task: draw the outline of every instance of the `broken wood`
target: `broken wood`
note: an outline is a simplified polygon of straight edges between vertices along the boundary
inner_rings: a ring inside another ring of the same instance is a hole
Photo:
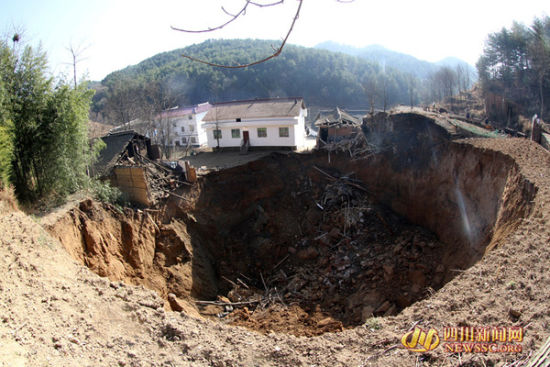
[[[545,343],[533,357],[529,362],[526,367],[545,367],[550,365],[550,336],[546,341]]]
[[[266,292],[268,291],[268,289],[266,285],[265,281],[261,272],[260,271],[260,276],[264,287]]]
[[[290,257],[289,256],[288,253],[284,258],[277,263],[272,269],[272,271],[276,269],[278,267],[286,260]]]
[[[234,288],[238,288],[238,285],[236,283],[224,276],[221,276],[221,278],[225,280],[231,284]]]
[[[348,185],[356,188],[367,193],[369,193],[369,191],[365,188],[360,185],[350,181],[350,179],[346,177],[337,178],[324,171],[315,165],[312,166],[321,173],[328,177],[330,180],[335,181],[340,181]]]
[[[168,194],[176,197],[186,201],[190,202],[191,200],[182,196],[176,194],[168,190],[163,189],[159,189],[162,191],[168,193]]]
[[[236,277],[237,282],[243,285],[246,289],[250,289],[248,285],[244,283],[241,279],[237,278]]]
[[[233,306],[246,305],[260,303],[260,300],[247,301],[239,302],[228,302],[230,303],[219,301],[203,301],[195,300],[195,303],[199,304],[212,305],[224,306],[228,305]]]

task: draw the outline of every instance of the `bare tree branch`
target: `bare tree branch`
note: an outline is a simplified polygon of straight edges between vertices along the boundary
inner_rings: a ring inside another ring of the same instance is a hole
[[[226,65],[214,63],[194,57],[189,55],[182,54],[182,57],[211,66],[225,68],[234,69],[243,68],[259,64],[269,60],[276,57],[280,55],[290,35],[299,16],[303,0],[298,0],[299,2],[295,15],[288,31],[285,37],[277,50],[274,51],[274,53],[262,59],[246,64],[230,65]],[[247,4],[256,4],[247,0],[247,3],[241,12],[246,9]],[[271,3],[263,6],[272,6],[278,4],[278,3]],[[281,0],[280,3],[284,0]],[[237,18],[234,18],[232,21]]]
[[[281,4],[285,1],[283,0],[282,0],[275,2],[266,4],[262,4],[250,1],[248,2],[251,4],[260,7],[269,7]]]
[[[221,8],[224,13],[231,17],[235,18],[237,16],[234,14],[229,13],[223,6]]]
[[[218,64],[201,59],[188,55],[182,54],[182,57],[189,59],[189,60],[205,64],[210,66],[223,68],[236,69],[243,68],[259,64],[267,61],[280,55],[290,35],[299,16],[303,0],[297,0],[299,3],[291,25],[285,37],[278,48],[276,49],[272,46],[274,53],[264,58],[247,64],[229,65]],[[241,10],[235,14],[229,13],[222,5],[221,10],[227,15],[231,17],[228,21],[215,27],[199,30],[188,30],[179,28],[172,26],[170,27],[174,30],[187,33],[202,33],[215,31],[223,28],[240,17],[246,15],[246,11],[249,5],[257,6],[261,8],[274,6],[282,4],[285,0],[281,0],[264,4],[249,0],[245,0],[246,2]],[[336,2],[343,3],[352,3],[356,0],[335,0]]]
[[[231,17],[228,21],[222,24],[212,28],[203,29],[199,30],[191,30],[183,29],[172,26],[170,27],[174,30],[187,33],[202,33],[215,31],[223,28],[234,21],[241,16],[246,15],[246,10],[249,5],[252,5],[263,8],[264,7],[269,7],[282,4],[285,0],[281,0],[276,2],[264,4],[254,2],[250,0],[246,0],[246,2],[242,9],[236,14],[232,14],[227,11],[223,6],[221,8],[223,12]]]
[[[64,63],[64,64],[68,64],[72,66],[73,70],[74,87],[76,90],[77,84],[77,64],[82,61],[87,59],[87,57],[81,57],[81,56],[90,46],[91,45],[83,46],[84,45],[75,46],[71,43],[68,48],[67,46],[66,50],[70,52],[72,57],[72,62],[68,63]]]

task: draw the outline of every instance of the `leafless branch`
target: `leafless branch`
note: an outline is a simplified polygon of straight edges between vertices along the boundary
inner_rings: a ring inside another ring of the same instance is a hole
[[[299,16],[303,0],[298,0],[299,3],[295,15],[288,31],[285,37],[281,43],[278,49],[275,50],[274,53],[264,58],[247,64],[229,65],[217,64],[188,55],[182,54],[182,57],[186,58],[192,61],[199,62],[210,66],[233,69],[243,68],[259,64],[267,61],[280,55],[290,35]],[[278,5],[284,1],[282,0],[276,3],[264,4],[258,4],[247,0],[246,4],[236,16],[224,24],[210,30],[195,31],[191,31],[191,33],[206,32],[222,28],[239,17],[246,9],[246,7],[250,4],[262,7]],[[183,30],[172,27],[172,28],[179,31],[190,32]]]
[[[269,7],[281,4],[285,1],[283,0],[282,0],[275,2],[266,4],[262,4],[250,1],[248,2],[251,4],[260,7]]]
[[[222,6],[221,8],[223,12],[231,17],[228,21],[215,27],[205,29],[197,30],[191,30],[183,29],[172,26],[170,27],[174,30],[187,33],[202,33],[215,31],[223,28],[234,21],[241,16],[246,15],[246,10],[250,4],[251,5],[263,8],[264,7],[269,7],[281,4],[285,1],[281,0],[276,2],[264,4],[258,3],[249,0],[245,0],[247,1],[241,10],[235,14],[230,13]]]
[[[223,6],[221,8],[224,13],[231,17],[235,18],[237,15],[229,13]]]
[[[277,49],[272,46],[273,52],[272,54],[264,58],[247,64],[229,65],[219,64],[211,62],[188,55],[182,54],[183,57],[193,61],[216,67],[232,69],[238,69],[256,65],[267,61],[280,55],[290,35],[299,16],[303,0],[298,0],[299,3],[294,18],[286,35]],[[187,33],[202,33],[215,31],[223,28],[236,20],[240,17],[246,15],[246,11],[249,5],[251,5],[262,8],[266,7],[270,7],[282,4],[284,0],[275,1],[273,2],[264,4],[249,0],[244,0],[246,1],[243,7],[235,14],[228,12],[222,5],[221,10],[231,18],[229,20],[215,27],[198,30],[190,30],[179,28],[172,26],[170,27],[174,30]],[[334,0],[339,3],[352,3],[356,0]]]
[[[67,46],[66,50],[70,52],[72,57],[72,62],[68,63],[64,63],[71,65],[73,68],[73,72],[74,86],[75,90],[77,86],[77,64],[82,61],[87,59],[87,57],[81,57],[84,52],[90,47],[90,45],[82,46],[84,45],[75,46],[71,43],[68,48]]]

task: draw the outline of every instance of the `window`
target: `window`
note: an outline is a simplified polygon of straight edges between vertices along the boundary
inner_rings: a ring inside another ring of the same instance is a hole
[[[176,146],[180,146],[180,141],[178,140],[176,140],[175,143]]]
[[[184,136],[182,139],[182,143],[185,144],[187,143],[187,140]]]
[[[279,137],[289,137],[289,128],[287,127],[280,127],[279,130]]]
[[[267,137],[267,128],[257,128],[257,134],[259,138],[262,137]]]
[[[188,118],[190,120],[192,120],[193,116],[192,118],[192,115],[189,115]]]
[[[189,128],[192,133],[194,130],[194,125],[189,125]]]
[[[172,124],[174,128],[175,126],[176,128],[177,124],[175,122]]]
[[[181,126],[181,131],[184,132],[185,132],[185,127],[183,126]]]
[[[213,135],[214,139],[220,139],[222,138],[222,134],[221,130],[216,129],[214,130],[213,131]]]
[[[240,138],[240,129],[233,129],[231,130],[232,138]]]
[[[236,118],[236,122],[241,122],[241,118]]]
[[[190,141],[192,144],[196,144],[196,138],[195,137],[191,137],[190,140]]]

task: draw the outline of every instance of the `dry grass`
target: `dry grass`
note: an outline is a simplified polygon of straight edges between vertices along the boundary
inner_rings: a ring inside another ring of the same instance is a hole
[[[9,186],[9,187],[0,188],[0,213],[5,213],[17,210],[18,206],[16,198],[14,192],[13,187]]]

